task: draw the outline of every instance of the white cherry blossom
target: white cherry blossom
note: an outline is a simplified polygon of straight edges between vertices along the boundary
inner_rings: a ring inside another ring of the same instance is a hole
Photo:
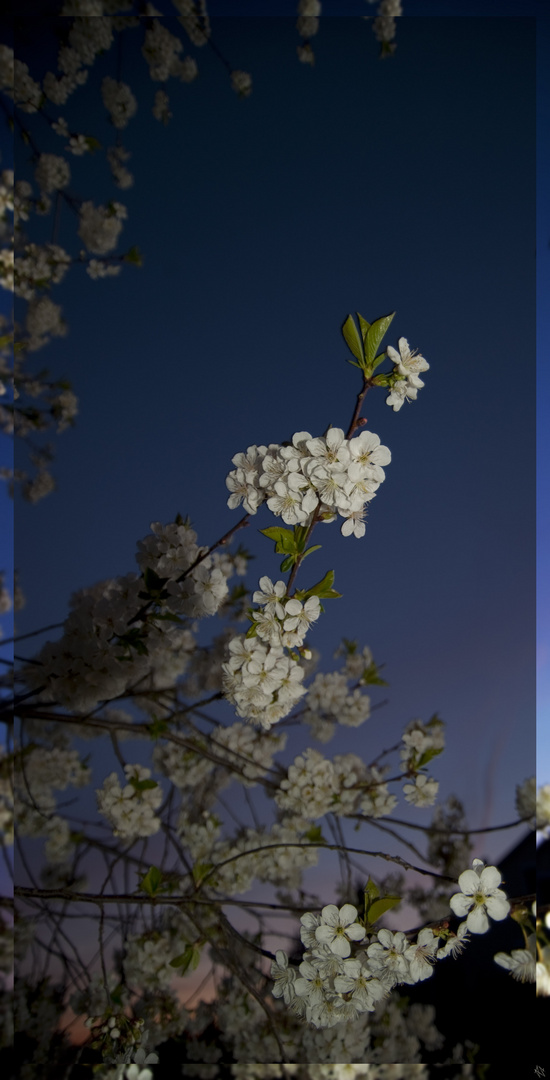
[[[321,914],[322,922],[315,932],[317,941],[322,944],[326,944],[337,956],[344,958],[349,957],[351,950],[351,942],[362,941],[365,936],[365,928],[356,922],[358,911],[352,904],[346,904],[340,909],[332,904],[324,907]]]
[[[458,880],[461,892],[453,895],[450,900],[450,906],[454,913],[460,917],[466,916],[466,927],[473,933],[485,933],[489,928],[488,915],[500,922],[509,914],[510,908],[505,892],[498,887],[501,882],[501,874],[495,866],[485,866],[481,860],[475,859],[470,870],[463,871]]]

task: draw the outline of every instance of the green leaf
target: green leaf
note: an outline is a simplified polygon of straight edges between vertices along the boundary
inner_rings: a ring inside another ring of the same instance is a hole
[[[387,354],[384,352],[376,356],[371,366],[371,371],[373,372],[379,367],[382,362],[387,359]]]
[[[101,144],[97,139],[92,136],[86,136],[85,141],[88,147],[89,152],[94,153],[96,150],[101,149]]]
[[[295,563],[296,559],[295,554],[288,554],[282,562],[280,566],[280,571],[284,573],[292,569]]]
[[[330,569],[321,581],[307,590],[306,593],[307,597],[316,596],[320,598],[339,598],[343,595],[332,589],[332,587],[334,580],[334,571]]]
[[[311,553],[317,550],[321,549],[322,545],[314,545],[306,550],[302,555],[302,560]]]
[[[390,896],[378,899],[369,907],[367,916],[369,924],[373,925],[385,912],[398,905],[401,901],[401,897],[393,896],[395,897]]]
[[[315,825],[310,828],[305,834],[306,839],[312,843],[320,841],[324,842],[321,826]]]
[[[342,333],[347,345],[352,353],[360,363],[359,366],[363,366],[365,360],[365,356],[363,342],[353,318],[350,313],[342,326]]]
[[[168,725],[166,721],[156,717],[149,726],[149,733],[152,739],[156,740],[168,731]]]
[[[367,339],[365,348],[366,360],[368,365],[371,370],[378,348],[390,325],[394,317],[395,311],[389,315],[381,318],[377,320],[372,324],[367,333]]]
[[[123,261],[133,264],[139,267],[143,266],[143,259],[142,255],[137,246],[133,246],[126,253],[123,257]]]
[[[357,311],[357,316],[359,321],[363,342],[363,344],[366,340],[367,333],[369,329],[371,324],[366,321]]]
[[[374,385],[384,387],[389,387],[390,385],[389,376],[385,374],[381,374],[374,377],[373,383]]]
[[[275,553],[294,553],[298,550],[296,544],[295,535],[293,531],[285,528],[274,526],[264,530],[258,530],[263,534],[275,541]]]
[[[180,969],[180,974],[185,974],[188,970],[195,971],[200,961],[200,950],[194,945],[188,945],[183,953],[170,961],[170,965],[174,968]]]
[[[213,867],[213,864],[209,863],[202,863],[198,862],[193,866],[192,875],[196,885],[200,885],[202,881]]]
[[[380,897],[379,890],[375,883],[370,876],[364,889],[366,907],[367,907]]]
[[[257,634],[257,625],[255,621],[248,629],[245,635],[245,638],[251,638],[256,636]]]
[[[168,579],[166,578],[161,578],[152,568],[148,567],[144,570],[143,577],[146,588],[150,592],[160,592]]]
[[[368,685],[374,685],[389,686],[388,682],[379,676],[379,670],[377,666],[373,661],[369,666],[365,668],[361,677],[361,683]]]
[[[133,786],[136,791],[141,791],[153,789],[159,786],[156,781],[151,779],[144,779],[140,780],[135,777],[130,777],[129,783]]]
[[[297,550],[301,553],[303,551],[309,530],[309,526],[294,525],[294,536]]]
[[[157,867],[151,866],[147,873],[143,877],[140,882],[140,889],[149,895],[152,896],[156,895],[161,889],[163,874]]]
[[[443,752],[443,748],[436,748],[432,747],[427,749],[423,752],[416,765],[417,768],[420,768],[425,765],[436,756],[437,756]]]

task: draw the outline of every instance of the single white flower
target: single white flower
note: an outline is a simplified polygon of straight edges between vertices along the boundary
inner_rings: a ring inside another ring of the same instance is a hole
[[[458,917],[466,916],[467,929],[474,933],[485,933],[489,928],[488,914],[497,921],[503,920],[509,914],[510,905],[503,890],[498,888],[501,882],[501,875],[495,866],[484,867],[482,860],[477,859],[473,860],[473,869],[464,871],[457,880],[462,892],[452,895],[449,906]]]
[[[309,1007],[320,1005],[324,1002],[326,997],[324,981],[316,966],[306,959],[300,965],[300,977],[296,979],[294,986],[296,995],[304,999]]]
[[[276,960],[272,962],[271,969],[271,975],[274,981],[274,985],[272,993],[275,998],[283,997],[285,1004],[289,1005],[295,993],[296,970],[288,966],[288,958],[283,950],[276,950]]]
[[[367,477],[382,482],[385,478],[385,474],[381,466],[391,463],[391,452],[386,446],[380,445],[379,436],[370,431],[364,431],[348,443],[351,457],[351,462],[348,468],[348,475],[353,482]]]
[[[352,904],[346,904],[339,910],[336,905],[326,905],[321,912],[322,922],[315,932],[316,939],[319,943],[328,945],[332,952],[343,958],[349,957],[351,952],[350,942],[363,940],[365,936],[365,929],[356,922],[357,910]]]
[[[297,629],[302,633],[305,634],[312,624],[319,618],[320,612],[320,601],[318,596],[312,596],[306,600],[305,605],[295,599],[288,600],[285,606],[285,612],[287,616],[284,623],[284,630],[288,632]]]
[[[253,595],[253,602],[264,606],[266,614],[275,614],[280,620],[284,620],[284,609],[280,601],[286,595],[286,585],[284,581],[276,581],[275,586],[269,577],[263,576],[259,581],[260,590],[255,591]]]
[[[528,949],[515,949],[509,954],[502,952],[497,953],[494,957],[495,962],[506,970],[517,980],[523,982],[536,982],[536,964],[535,955]]]
[[[411,351],[407,339],[401,337],[398,342],[399,349],[399,353],[391,346],[387,346],[387,354],[396,367],[399,374],[407,377],[408,384],[416,389],[421,388],[425,385],[419,377],[419,373],[428,370],[430,365],[416,350]]]
[[[433,805],[440,784],[432,778],[428,778],[423,774],[417,774],[414,784],[405,784],[403,788],[406,800],[413,805],[421,807],[425,807]]]
[[[419,932],[416,943],[411,944],[405,951],[404,955],[409,964],[411,978],[416,982],[422,981],[431,976],[437,953],[438,939],[430,928],[425,928]]]
[[[399,411],[405,400],[416,400],[418,391],[405,380],[400,380],[394,384],[386,400],[386,404],[392,407],[394,411]]]

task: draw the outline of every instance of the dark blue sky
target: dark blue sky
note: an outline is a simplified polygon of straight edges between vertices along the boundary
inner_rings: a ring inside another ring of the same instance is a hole
[[[213,52],[196,50],[201,77],[190,86],[168,84],[173,118],[167,130],[150,116],[154,90],[137,47],[125,49],[121,76],[137,93],[140,111],[123,134],[137,182],[131,191],[114,194],[129,207],[121,250],[136,242],[145,254],[143,269],[126,268],[120,279],[92,283],[76,268],[52,298],[63,304],[71,334],[37,355],[37,362],[71,378],[82,403],[77,426],[56,442],[58,491],[36,506],[17,505],[17,561],[29,604],[18,620],[21,632],[64,618],[70,591],[133,568],[134,547],[151,522],[189,513],[203,543],[211,543],[238,519],[226,506],[225,478],[235,453],[253,443],[281,442],[303,428],[320,435],[329,423],[347,428],[359,385],[338,329],[349,311],[370,319],[397,310],[388,343],[403,334],[431,363],[417,402],[394,415],[380,392],[367,398],[366,416],[394,457],[370,511],[365,540],[343,539],[337,527],[319,529],[314,541],[324,545],[303,570],[306,585],[333,567],[342,600],[333,602],[312,637],[330,671],[333,651],[343,635],[368,643],[390,679],[390,704],[357,732],[344,733],[326,753],[356,750],[368,759],[398,738],[406,721],[438,711],[447,723],[448,750],[433,766],[443,796],[454,790],[466,802],[472,827],[512,820],[515,784],[534,772],[535,648],[535,28],[533,19],[401,18],[396,56],[380,64],[369,24],[341,17],[320,24],[314,71],[297,63],[295,19],[213,19],[214,39],[235,68],[251,71],[255,90],[246,101],[238,100]],[[100,77],[116,73],[110,52],[97,63],[91,83],[67,109],[69,125],[113,142],[97,93]],[[98,202],[114,196],[102,155],[93,161],[71,158],[74,192]],[[250,586],[264,573],[277,577],[279,561],[257,530],[272,523],[265,508],[241,537],[257,557],[251,567]],[[498,857],[519,833],[488,837],[476,854]],[[59,242],[75,251],[73,221],[63,218]],[[426,824],[430,813],[416,810],[410,818]]]

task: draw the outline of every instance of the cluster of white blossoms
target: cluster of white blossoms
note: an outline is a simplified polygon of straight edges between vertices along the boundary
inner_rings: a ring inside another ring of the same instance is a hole
[[[324,907],[320,915],[308,911],[302,916],[300,936],[306,951],[298,970],[289,963],[286,952],[279,950],[271,967],[271,974],[274,981],[273,996],[282,999],[292,1012],[317,1028],[325,1028],[355,1020],[361,1013],[374,1011],[377,1005],[396,985],[417,983],[431,977],[435,962],[459,953],[467,942],[469,933],[485,933],[489,927],[488,914],[495,920],[503,920],[511,909],[503,889],[498,889],[502,876],[494,866],[485,867],[481,860],[474,859],[471,870],[464,871],[459,878],[461,892],[451,896],[450,905],[455,914],[467,917],[455,934],[443,926],[433,929],[425,926],[412,941],[405,932],[382,929],[375,933],[368,933],[353,905],[347,903],[340,909],[332,903]]]
[[[95,254],[104,255],[116,248],[123,223],[127,216],[127,211],[125,206],[118,202],[111,202],[105,206],[95,206],[91,200],[82,203],[79,213],[80,219],[78,234],[89,251]]]
[[[134,182],[133,174],[127,169],[125,163],[131,158],[131,153],[122,146],[114,146],[107,149],[107,158],[111,172],[112,178],[116,186],[122,190],[126,190],[133,186]]]
[[[149,73],[152,80],[164,82],[171,77],[178,77],[184,82],[190,82],[197,74],[196,64],[190,57],[182,58],[183,43],[178,37],[169,31],[160,19],[155,19],[152,25],[146,30],[142,53],[149,67]]]
[[[359,1080],[364,1077],[368,1080],[427,1080],[428,1066],[423,1064],[409,1064],[389,1065],[340,1063],[327,1065],[313,1064],[304,1065],[294,1064],[282,1066],[278,1065],[232,1065],[231,1071],[236,1080],[285,1080],[289,1075],[297,1080]],[[422,1005],[414,1014],[418,1018],[427,1016]],[[463,1076],[471,1076],[469,1065],[468,1071],[459,1074]]]
[[[198,737],[193,740],[197,750],[184,749],[173,743],[159,744],[153,752],[153,762],[173,784],[183,792],[203,785],[208,777],[209,792],[218,792],[236,775],[245,788],[253,786],[271,769],[274,755],[285,748],[287,737],[286,733],[263,732],[244,724],[236,723],[229,726],[216,728],[208,739]],[[205,757],[201,751],[207,749],[211,752],[212,758]]]
[[[35,296],[37,288],[44,288],[62,281],[71,263],[71,258],[65,250],[58,245],[49,243],[42,245],[31,243],[24,246],[24,254],[19,255],[15,261],[14,272],[14,285],[15,295],[27,300],[31,299]]]
[[[91,770],[82,761],[77,751],[64,746],[47,747],[36,745],[17,754],[14,782],[14,804],[17,817],[19,835],[46,838],[45,854],[51,864],[62,864],[66,862],[73,848],[68,820],[56,814],[56,798],[53,791],[64,791],[68,786],[79,787],[87,785],[91,778]]]
[[[402,7],[401,0],[380,0],[377,11],[377,15],[373,22],[373,32],[376,39],[382,45],[381,54],[382,57],[390,55],[395,51],[395,45],[394,41],[396,34],[396,17],[402,16]],[[369,3],[374,3],[376,0],[368,0]]]
[[[136,558],[143,571],[152,570],[165,584],[153,610],[144,599],[144,577],[133,573],[103,582],[74,594],[71,600],[72,609],[64,625],[63,635],[58,641],[46,643],[31,666],[24,668],[23,675],[29,687],[40,691],[41,700],[58,702],[75,711],[83,713],[95,708],[100,701],[112,700],[139,686],[141,691],[172,686],[175,679],[185,671],[194,643],[190,628],[169,620],[155,621],[155,615],[183,616],[198,618],[215,614],[228,593],[227,578],[233,571],[233,562],[226,554],[203,556],[206,549],[197,547],[195,533],[188,525],[152,523],[152,534],[139,543]],[[163,715],[162,705],[155,703],[156,715]],[[200,557],[198,564],[191,570],[191,565]]]
[[[383,781],[384,772],[373,766],[369,768],[356,754],[351,753],[335,756],[332,761],[324,758],[322,754],[309,747],[294,760],[274,797],[279,808],[285,812],[300,813],[311,820],[317,820],[329,812],[340,816],[360,814],[365,817],[381,817],[390,813],[397,804],[397,798],[389,794],[387,786]]]
[[[123,967],[126,985],[142,990],[146,987],[156,991],[169,988],[176,975],[176,970],[169,962],[177,956],[183,953],[187,944],[195,940],[196,932],[192,924],[183,913],[174,908],[166,909],[153,926],[144,933],[131,933],[126,937],[123,961]]]
[[[310,38],[316,35],[319,29],[319,17],[321,13],[321,5],[320,0],[299,0],[298,7],[298,17],[296,25],[299,34],[303,40],[301,44],[297,46],[297,54],[300,62],[313,65],[315,61],[313,50],[310,43]]]
[[[35,170],[35,180],[43,192],[50,193],[62,189],[68,185],[71,177],[70,168],[65,159],[57,155],[46,153],[42,153],[39,158]]]
[[[540,785],[536,795],[536,826],[537,830],[542,831],[546,830],[550,825],[550,784]]]
[[[137,109],[137,101],[129,86],[106,75],[102,81],[101,88],[101,94],[103,102],[110,115],[111,123],[119,130],[125,128]]]
[[[416,400],[418,390],[425,385],[418,374],[429,369],[429,364],[418,352],[410,350],[407,339],[401,337],[398,342],[399,352],[391,346],[387,346],[386,353],[393,363],[400,379],[393,384],[391,391],[386,400],[386,404],[392,406],[394,411],[399,411],[405,400]]]
[[[404,933],[380,930],[377,935],[367,936],[365,929],[357,920],[358,911],[351,903],[341,907],[331,904],[324,907],[319,917],[308,911],[302,917],[300,935],[306,950],[298,972],[288,964],[288,958],[283,950],[278,950],[270,971],[274,981],[273,996],[283,998],[292,1012],[319,1029],[355,1020],[361,1013],[374,1011],[376,1006],[397,984],[418,982],[430,976],[438,947],[438,939],[431,930],[422,930],[415,943],[410,943]],[[351,958],[353,946],[361,945]]]
[[[313,595],[302,601],[287,597],[285,583],[281,580],[274,584],[269,577],[263,576],[259,582],[260,588],[253,593],[253,600],[260,608],[251,613],[253,636],[238,635],[229,642],[229,660],[222,665],[224,695],[234,705],[239,716],[254,721],[266,729],[288,714],[307,690],[301,685],[305,671],[295,658],[294,650],[301,649],[308,631],[318,619],[321,611],[319,596]]]
[[[230,660],[223,664],[223,693],[227,700],[234,705],[238,716],[245,718],[268,730],[275,723],[289,714],[296,703],[307,692],[301,684],[305,671],[298,662],[286,655],[282,646],[264,645],[256,638],[240,637],[233,638],[229,644]]]
[[[127,781],[122,788],[117,775],[114,771],[105,780],[102,788],[96,792],[99,812],[106,817],[112,827],[114,835],[129,840],[148,837],[158,832],[161,822],[154,812],[160,806],[163,796],[162,790],[156,781],[151,780],[151,770],[138,764],[128,764],[124,766]]]
[[[439,783],[418,770],[434,756],[442,751],[444,747],[444,724],[436,715],[425,726],[421,720],[413,720],[408,724],[402,737],[405,746],[400,752],[402,767],[411,777],[413,782],[405,784],[403,790],[407,801],[416,806],[424,807],[433,805],[439,788]]]
[[[374,433],[365,431],[348,441],[342,429],[330,428],[325,436],[314,438],[307,431],[295,432],[290,445],[250,446],[246,452],[235,455],[232,460],[236,468],[227,477],[226,484],[231,493],[227,505],[234,509],[242,503],[248,513],[256,513],[261,503],[267,501],[268,508],[288,525],[308,525],[315,511],[322,521],[334,521],[338,515],[345,519],[341,528],[342,535],[363,536],[365,531],[364,518],[366,505],[374,496],[385,476],[382,466],[391,462],[391,453]]]
[[[310,727],[315,738],[324,743],[329,741],[334,735],[337,723],[347,727],[358,727],[369,718],[371,705],[370,697],[357,686],[350,690],[349,685],[350,675],[348,670],[338,672],[318,673],[307,690],[306,709],[303,719]]]
[[[537,827],[537,792],[536,777],[533,776],[526,779],[523,783],[516,786],[516,792],[515,805],[519,818],[527,822],[534,831]]]
[[[26,345],[27,349],[32,352],[41,348],[50,341],[52,337],[66,336],[67,328],[61,314],[61,307],[53,302],[48,295],[31,299],[27,309],[25,324],[29,336]]]
[[[231,896],[245,893],[251,888],[254,881],[270,882],[282,888],[292,889],[301,888],[303,871],[317,864],[319,851],[308,843],[307,836],[311,823],[303,816],[297,815],[274,823],[271,828],[247,828],[231,840],[217,839],[220,822],[211,816],[204,815],[202,823],[180,828],[183,842],[189,849],[194,858],[214,865],[208,881],[209,886],[223,895]]]

